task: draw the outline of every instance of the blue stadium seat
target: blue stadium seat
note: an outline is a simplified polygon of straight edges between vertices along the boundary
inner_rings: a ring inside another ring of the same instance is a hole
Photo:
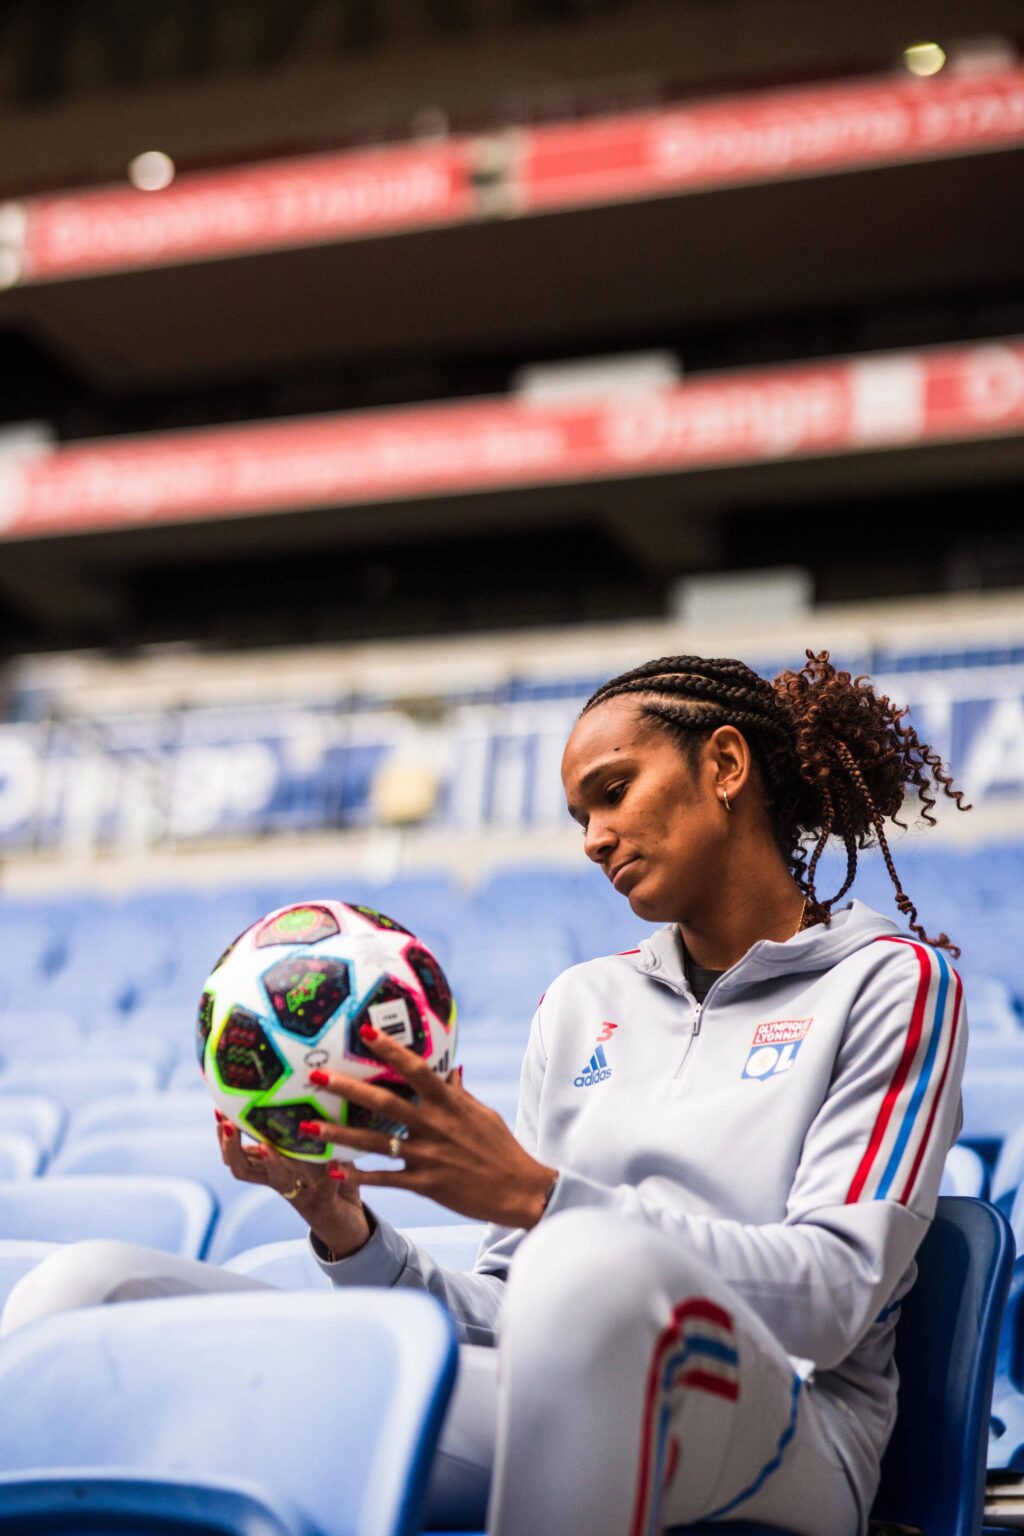
[[[487,1229],[486,1225],[477,1223],[466,1223],[458,1226],[453,1225],[438,1227],[402,1227],[404,1234],[419,1247],[423,1248],[440,1266],[460,1272],[469,1272],[473,1269],[480,1246]]]
[[[240,1193],[218,1220],[210,1244],[208,1256],[211,1261],[220,1264],[251,1248],[305,1237],[307,1229],[299,1216],[277,1192],[263,1188],[249,1188],[238,1184]],[[410,1191],[393,1188],[376,1188],[365,1190],[365,1199],[372,1209],[396,1226],[458,1229],[467,1225],[465,1218]],[[369,1166],[370,1159],[362,1159],[363,1166]]]
[[[89,1102],[73,1113],[68,1122],[63,1145],[67,1148],[94,1134],[119,1132],[124,1136],[139,1131],[174,1131],[189,1129],[204,1131],[209,1135],[215,1126],[213,1107],[208,1095],[168,1091],[135,1094],[114,1095]],[[0,1128],[2,1128],[3,1099],[0,1099]]]
[[[489,1107],[498,1111],[509,1125],[514,1127],[517,1109],[519,1086],[519,1067],[500,1078],[478,1075],[472,1064],[467,1061],[464,1080],[465,1086],[474,1096]]]
[[[365,1188],[364,1199],[371,1208],[394,1226],[403,1228],[416,1227],[460,1226],[466,1224],[466,1218],[413,1191],[394,1187]],[[373,1158],[360,1158],[360,1166],[367,1168],[371,1166]]]
[[[198,1258],[202,1255],[212,1223],[215,1207],[212,1195],[204,1186],[185,1179],[166,1178],[77,1176],[0,1183],[0,1232],[6,1237],[26,1240],[68,1242],[97,1237],[118,1239],[160,1249],[184,1257]]]
[[[23,1275],[61,1246],[58,1242],[24,1240],[0,1237],[0,1313],[11,1290]]]
[[[155,1069],[158,1081],[162,1081],[170,1070],[177,1054],[171,1042],[156,1036],[136,1035],[128,1027],[115,1030],[105,1029],[91,1033],[84,1033],[59,1046],[60,1057],[75,1064],[109,1062],[117,1066],[123,1062],[149,1064]],[[55,1044],[37,1032],[33,1037],[10,1040],[0,1034],[0,1057],[5,1071],[21,1065],[37,1065],[46,1060],[51,1060],[56,1053]]]
[[[971,1148],[958,1145],[951,1148],[946,1158],[940,1191],[944,1196],[961,1196],[973,1198],[986,1198],[988,1191],[989,1173],[981,1156]]]
[[[38,1145],[31,1137],[14,1132],[0,1132],[0,1180],[23,1179],[32,1179],[39,1170],[42,1162],[42,1154]]]
[[[168,1092],[177,1094],[187,1092],[201,1092],[205,1103],[211,1102],[206,1092],[204,1080],[194,1055],[180,1060],[172,1070],[165,1085]]]
[[[222,1488],[225,1479],[236,1479],[259,1500],[260,1489],[302,1513],[318,1536],[408,1536],[417,1531],[432,1455],[455,1376],[457,1354],[453,1323],[434,1298],[407,1290],[287,1293],[263,1290],[227,1295],[177,1297],[54,1315],[5,1338],[0,1358],[0,1518],[21,1491],[21,1520],[26,1520],[27,1483],[50,1485],[53,1498],[82,1472],[169,1479]]]
[[[241,1192],[218,1219],[210,1242],[208,1256],[211,1262],[222,1264],[246,1250],[306,1238],[307,1227],[293,1207],[274,1191],[265,1188],[240,1186]]]
[[[991,1416],[987,1462],[989,1470],[1012,1470],[1024,1473],[1024,1254],[1016,1259],[1009,1293],[1001,1324]],[[1020,1246],[1020,1234],[1018,1230],[1017,1239]]]
[[[47,1176],[76,1177],[80,1175],[164,1176],[194,1180],[208,1187],[223,1210],[247,1187],[233,1176],[222,1160],[211,1113],[202,1129],[149,1128],[93,1134],[66,1145],[52,1162]]]
[[[457,1047],[457,1060],[464,1065],[467,1077],[475,1081],[492,1083],[506,1086],[511,1085],[517,1090],[528,1037],[525,1027],[506,1028],[506,1038],[500,1039],[477,1038],[471,1023],[460,1034]]]
[[[1004,1215],[983,1201],[940,1197],[936,1216],[918,1253],[919,1273],[915,1285],[903,1303],[896,1338],[896,1358],[900,1379],[898,1419],[882,1463],[882,1481],[871,1513],[874,1519],[925,1531],[930,1536],[978,1536],[982,1521],[987,1436],[999,1327],[1013,1268],[1013,1236]],[[715,1522],[675,1528],[670,1536],[740,1536],[780,1536],[762,1525]]]
[[[259,1245],[236,1254],[223,1265],[226,1270],[252,1277],[277,1288],[287,1290],[333,1290],[331,1282],[315,1260],[307,1237]]]
[[[44,1156],[48,1156],[54,1149],[62,1136],[66,1119],[66,1112],[56,1099],[42,1095],[0,1096],[0,1134],[13,1133],[32,1137]]]
[[[962,1088],[964,1120],[960,1138],[967,1140],[1004,1140],[1021,1126],[1024,1101],[1024,1068],[1002,1067],[971,1068],[965,1071]]]
[[[308,1237],[270,1243],[237,1253],[222,1266],[229,1270],[257,1278],[283,1289],[322,1289],[331,1285],[311,1253]],[[472,1271],[486,1227],[481,1224],[467,1224],[459,1227],[403,1228],[405,1235],[422,1248],[440,1265],[461,1272]]]
[[[57,1100],[68,1113],[88,1101],[118,1093],[152,1092],[157,1088],[159,1075],[152,1063],[123,1061],[93,1061],[53,1060],[47,1054],[47,1059],[29,1063],[20,1063],[0,1072],[0,1095],[44,1095]]]
[[[1024,1179],[1024,1113],[1022,1113],[1022,1123],[1004,1141],[999,1150],[991,1180],[991,1199],[1003,1208],[1012,1205],[1012,1198]],[[1018,1249],[1024,1247],[1018,1232]]]
[[[219,1480],[199,1485],[185,1479],[81,1472],[39,1479],[24,1475],[0,1476],[0,1536],[96,1536],[97,1531],[106,1536],[325,1536],[299,1511],[266,1490],[234,1480]]]

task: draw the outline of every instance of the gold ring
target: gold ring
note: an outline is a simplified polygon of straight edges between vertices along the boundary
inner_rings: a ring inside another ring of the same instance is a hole
[[[402,1158],[403,1152],[402,1139],[396,1134],[392,1134],[389,1139],[388,1144],[388,1155],[395,1159]]]
[[[301,1182],[297,1182],[291,1190],[287,1191],[281,1191],[284,1198],[290,1201],[295,1200],[304,1191],[304,1187]]]

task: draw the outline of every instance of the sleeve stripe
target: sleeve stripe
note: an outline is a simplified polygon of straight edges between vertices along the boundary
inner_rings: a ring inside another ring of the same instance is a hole
[[[920,1067],[910,1103],[907,1108],[877,1192],[877,1198],[886,1198],[895,1179],[931,1079],[942,1033],[941,1027],[949,988],[949,969],[936,952],[919,952],[919,962],[934,976],[934,967],[938,965],[938,990],[932,1014],[932,1026],[928,1033],[925,1057]]]
[[[944,968],[950,971],[954,984],[954,997],[951,1029],[949,1033],[945,1060],[937,1090],[933,1098],[926,1126],[907,1181],[899,1197],[900,1203],[907,1204],[918,1173],[919,1167],[930,1138],[933,1124],[942,1096],[952,1059],[959,1021],[962,998],[962,982],[957,972],[940,956],[940,960]]]
[[[894,938],[880,941],[902,943],[916,953],[919,969],[919,981],[901,1057],[882,1102],[865,1151],[846,1196],[847,1204],[863,1198],[886,1198],[913,1147],[913,1165],[899,1198],[905,1204],[923,1156],[948,1068],[959,1009],[960,981],[940,956],[926,946],[907,940]],[[941,1078],[936,1082],[935,1064],[940,1055],[945,1057]],[[956,983],[952,990],[949,985],[951,975]],[[918,1062],[923,1041],[924,1050]]]

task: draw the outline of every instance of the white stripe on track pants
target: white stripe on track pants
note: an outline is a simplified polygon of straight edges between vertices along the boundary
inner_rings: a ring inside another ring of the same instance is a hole
[[[580,1209],[547,1218],[520,1246],[510,1273],[499,1351],[463,1345],[456,1391],[445,1424],[428,1502],[428,1525],[479,1530],[486,1520],[491,1536],[655,1536],[667,1526],[711,1518],[764,1521],[806,1536],[862,1536],[865,1518],[828,1432],[814,1388],[801,1383],[779,1343],[750,1308],[705,1266],[644,1225]],[[260,1282],[203,1264],[116,1242],[98,1241],[69,1245],[25,1276],[10,1294],[0,1330],[4,1334],[49,1313],[80,1306],[166,1295],[260,1287]]]

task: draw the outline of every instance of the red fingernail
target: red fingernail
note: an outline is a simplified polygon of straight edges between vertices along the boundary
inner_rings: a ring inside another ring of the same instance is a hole
[[[268,1147],[260,1143],[255,1149],[256,1155],[263,1159],[269,1158],[270,1153]]]
[[[304,1120],[299,1122],[298,1127],[299,1132],[316,1137],[320,1136],[321,1124],[317,1121]]]
[[[235,1127],[229,1122],[225,1120],[222,1127],[225,1138],[229,1139],[233,1137],[235,1133]]]
[[[328,1177],[335,1181],[339,1182],[346,1181],[348,1176],[338,1163],[332,1163],[327,1169]]]
[[[359,1033],[362,1038],[368,1040],[378,1039],[379,1033],[374,1027],[367,1023],[360,1027]]]
[[[327,1086],[330,1080],[327,1072],[321,1069],[312,1069],[309,1073],[308,1079],[310,1083],[319,1086]]]
[[[218,1123],[222,1123],[225,1119],[225,1118],[219,1110],[215,1108],[214,1111],[215,1117]]]

